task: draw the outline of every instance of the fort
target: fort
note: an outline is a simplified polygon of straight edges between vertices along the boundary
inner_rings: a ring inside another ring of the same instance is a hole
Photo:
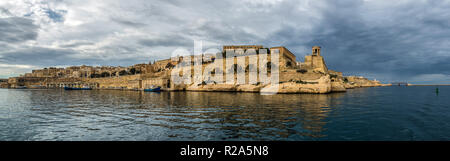
[[[259,92],[264,88],[269,88],[272,84],[266,84],[260,74],[262,70],[258,70],[251,68],[256,66],[265,68],[269,75],[278,74],[277,93],[318,93],[345,92],[347,89],[361,87],[388,86],[386,84],[382,84],[378,81],[370,80],[362,77],[350,76],[343,76],[342,72],[333,71],[327,68],[325,61],[321,54],[321,47],[317,46],[312,47],[312,53],[304,57],[304,62],[297,62],[295,55],[283,46],[277,47],[266,48],[261,45],[241,45],[237,46],[231,45],[229,46],[223,46],[222,52],[214,53],[205,53],[200,56],[201,63],[198,67],[190,66],[199,57],[193,56],[178,56],[163,60],[141,64],[132,65],[128,67],[115,66],[74,66],[63,68],[52,67],[34,70],[30,73],[26,73],[17,77],[13,77],[0,80],[0,88],[52,88],[75,87],[83,87],[88,86],[94,89],[142,90],[151,86],[158,86],[167,91],[229,91],[252,92]],[[276,53],[279,55],[277,72],[271,69],[274,59],[269,57],[263,57],[263,51],[270,55]],[[187,78],[194,80],[188,83],[176,83],[173,73],[183,75]],[[218,68],[209,68],[216,63],[221,67],[225,67],[227,63],[232,65],[232,70],[224,70],[222,71]],[[229,50],[233,50],[236,54],[232,56],[225,55]],[[238,80],[238,78],[243,78],[244,83],[237,81],[230,83],[227,80]],[[189,65],[182,65],[183,60],[189,60]],[[217,76],[221,76],[227,83],[219,81]],[[199,69],[200,75],[196,74],[194,68]],[[251,73],[256,73],[256,77],[252,78]],[[236,59],[240,56],[246,57],[243,59]],[[242,76],[236,71],[242,71]],[[255,59],[251,59],[253,55]]]

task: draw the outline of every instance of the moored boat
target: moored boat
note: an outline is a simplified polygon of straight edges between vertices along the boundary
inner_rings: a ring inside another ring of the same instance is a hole
[[[64,87],[65,90],[92,90],[92,88],[88,87],[84,87],[80,88],[76,87]]]
[[[152,87],[144,89],[144,92],[160,92],[161,91],[161,87]]]
[[[48,88],[46,86],[38,85],[31,85],[31,88],[38,89]]]

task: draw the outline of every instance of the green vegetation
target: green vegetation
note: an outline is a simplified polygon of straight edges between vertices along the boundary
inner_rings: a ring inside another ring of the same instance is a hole
[[[286,67],[292,67],[292,64],[289,60],[286,64]]]
[[[165,67],[166,68],[171,69],[175,67],[175,65],[173,65],[173,64],[169,62]]]
[[[308,82],[300,80],[295,80],[295,81],[291,79],[291,80],[288,81],[290,82],[294,82],[298,84],[318,84],[318,82]]]
[[[330,74],[330,78],[337,78],[339,76],[335,74]]]
[[[136,73],[136,69],[135,68],[131,68],[129,72],[131,75],[137,74]]]
[[[124,70],[122,70],[119,72],[119,76],[128,75],[128,72]]]
[[[303,74],[309,71],[306,71],[308,70],[303,69],[299,69],[296,71]]]
[[[91,74],[90,77],[91,78],[100,78],[102,76],[99,74],[93,73],[95,74]]]
[[[103,72],[99,75],[102,77],[110,77],[110,73],[108,72]]]

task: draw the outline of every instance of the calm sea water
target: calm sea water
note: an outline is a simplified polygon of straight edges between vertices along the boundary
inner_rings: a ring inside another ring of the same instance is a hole
[[[319,94],[293,94],[261,95],[257,93],[201,92],[170,92],[152,93],[136,91],[96,90],[88,91],[80,91],[16,89],[0,89],[0,140],[450,140],[450,86],[441,86],[439,94],[435,92],[436,86],[417,86],[401,87],[388,87],[362,88],[349,90],[345,93]]]

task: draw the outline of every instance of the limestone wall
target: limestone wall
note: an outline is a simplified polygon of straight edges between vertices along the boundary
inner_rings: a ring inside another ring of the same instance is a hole
[[[90,83],[94,83],[98,84],[96,88],[105,89],[138,89],[142,88],[142,83],[140,82],[141,78],[141,77],[140,73],[136,75],[128,75],[116,77],[98,78],[83,78],[83,82]]]
[[[348,80],[349,84],[350,84],[356,87],[367,87],[382,86],[382,84],[378,81],[374,81],[366,79],[368,78],[360,77],[353,76],[349,76],[345,78]]]
[[[280,69],[292,68],[296,66],[296,56],[287,49],[288,48],[282,47],[272,47],[271,50],[276,49],[280,50],[279,51],[280,57]]]
[[[41,77],[11,77],[13,78],[9,78],[7,84],[8,82],[8,87],[12,88],[25,87],[30,88],[34,88],[34,87],[43,85],[43,81],[47,78]]]
[[[328,73],[328,69],[322,56],[316,55],[308,55],[306,56],[305,57],[305,62],[303,63],[302,64],[301,68],[306,69],[311,69],[315,71],[319,71],[323,73]]]
[[[148,88],[152,86],[159,86],[165,88],[166,88],[170,87],[170,83],[169,79],[165,78],[150,78],[148,79],[142,80],[142,87],[144,88]]]

